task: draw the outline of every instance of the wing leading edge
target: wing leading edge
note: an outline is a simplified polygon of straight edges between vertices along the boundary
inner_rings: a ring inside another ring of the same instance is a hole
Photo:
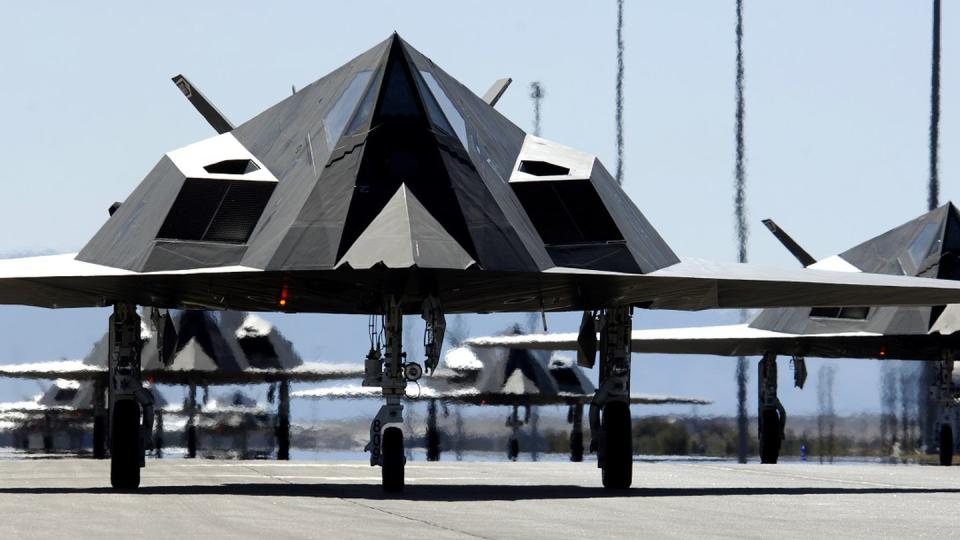
[[[631,350],[635,353],[687,354],[726,356],[759,356],[769,352],[784,355],[823,358],[928,360],[939,359],[942,351],[960,346],[960,336],[953,334],[911,334],[889,335],[867,332],[853,332],[810,334],[793,334],[753,328],[745,324],[700,327],[639,330],[632,331]],[[577,350],[577,335],[570,333],[546,335],[503,336],[471,338],[464,343],[476,347],[506,347],[539,350]]]
[[[363,366],[356,364],[340,364],[313,362],[308,362],[290,369],[262,369],[252,368],[236,371],[216,369],[212,370],[144,369],[142,373],[144,378],[158,384],[252,384],[284,381],[295,382],[319,382],[333,380],[355,379],[364,376]],[[61,379],[83,381],[106,377],[107,367],[87,364],[80,360],[65,360],[48,362],[0,365],[0,377],[49,380]]]
[[[650,308],[690,310],[733,308],[887,305],[939,305],[960,302],[960,281],[806,269],[770,269],[743,264],[687,260],[648,274],[630,274],[554,267],[543,272],[499,272],[409,268],[390,270],[398,290],[385,290],[384,269],[346,269],[288,272],[271,272],[240,266],[142,273],[77,261],[69,255],[0,260],[0,304],[19,304],[46,307],[92,307],[126,302],[159,307],[339,313],[369,313],[382,308],[369,300],[388,294],[401,295],[428,273],[446,313],[538,311],[573,311],[627,304]],[[283,306],[277,305],[281,289],[290,292]],[[419,313],[420,303],[413,303],[404,310]]]
[[[589,403],[593,395],[566,393],[547,395],[537,393],[513,394],[498,392],[481,392],[475,389],[462,389],[442,391],[422,386],[419,395],[415,394],[407,396],[409,400],[435,400],[473,405],[512,405],[516,404],[527,405],[571,405],[579,403]],[[292,392],[291,397],[309,399],[377,399],[382,397],[382,389],[355,385],[332,386]],[[634,404],[662,405],[667,404],[684,404],[705,405],[713,402],[710,400],[694,397],[646,394],[632,394],[630,400]]]

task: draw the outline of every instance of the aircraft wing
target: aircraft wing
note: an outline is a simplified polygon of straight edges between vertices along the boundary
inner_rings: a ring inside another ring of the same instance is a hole
[[[445,313],[524,311],[570,311],[601,308],[615,302],[649,308],[682,309],[884,305],[940,305],[960,302],[960,281],[807,269],[771,269],[744,264],[710,262],[689,259],[644,275],[557,267],[541,272],[474,271],[429,269]],[[382,297],[385,272],[395,272],[398,280],[419,270],[374,268],[279,272],[239,266],[141,273],[76,260],[73,254],[0,260],[0,304],[18,304],[52,308],[105,306],[120,301],[159,307],[341,313],[368,313],[380,307],[369,299]],[[290,291],[282,307],[278,304],[282,290]]]
[[[781,355],[826,358],[929,360],[940,358],[942,349],[960,347],[960,335],[939,333],[886,335],[868,332],[854,332],[807,334],[793,334],[753,328],[746,324],[698,327],[639,330],[632,331],[631,351],[637,353],[688,354],[730,356],[759,356],[771,351]],[[467,345],[478,347],[505,347],[540,350],[577,350],[577,333],[480,337],[465,340]]]
[[[73,411],[78,410],[72,407],[64,407],[60,406],[54,407],[42,405],[32,400],[27,401],[0,403],[0,414],[17,413],[58,412]]]
[[[418,395],[416,388],[408,387],[408,400],[435,400],[473,405],[572,405],[578,403],[589,403],[593,396],[584,394],[562,393],[555,395],[531,394],[512,394],[493,392],[481,392],[474,389],[464,389],[441,391],[422,386]],[[382,397],[381,389],[374,387],[364,387],[357,385],[318,388],[292,392],[290,397],[313,399],[376,399]],[[630,402],[634,404],[709,404],[713,402],[706,399],[663,395],[632,394]]]
[[[649,301],[649,308],[689,310],[716,308],[813,307],[877,305],[939,305],[952,302],[946,299],[952,296],[956,281],[942,289],[944,280],[856,272],[819,270],[807,268],[795,269],[767,268],[751,264],[714,262],[696,259],[686,259],[678,263],[643,276],[660,282],[661,293]],[[931,301],[919,302],[922,296]]]
[[[960,344],[960,338],[954,335],[926,334],[887,335],[869,332],[851,332],[812,334],[793,334],[753,328],[745,324],[733,325],[646,330],[635,330],[632,335],[631,351],[642,353],[691,354],[729,356],[759,356],[769,352],[791,356],[832,358],[927,360],[940,358],[941,352],[945,348]]]
[[[262,369],[250,368],[240,371],[208,370],[176,370],[170,369],[144,370],[143,377],[158,384],[181,384],[216,385],[269,383],[282,381],[297,382],[318,382],[332,380],[355,379],[364,376],[363,365],[345,363],[341,364],[314,362],[306,362],[294,368],[288,369]]]
[[[92,409],[80,409],[72,407],[56,406],[53,407],[34,404],[30,405],[33,402],[14,403],[8,403],[0,404],[0,418],[7,419],[14,417],[23,418],[32,415],[41,415],[51,413],[61,414],[68,413],[74,413],[79,415],[81,413],[92,412]]]
[[[70,420],[89,421],[92,414],[92,409],[83,409],[67,406],[48,406],[32,401],[10,402],[0,403],[0,423],[12,422],[17,423],[33,419],[42,418],[49,415],[60,421]]]
[[[668,395],[646,394],[631,394],[630,399],[630,404],[655,405],[682,404],[699,405],[708,405],[713,403],[713,400],[704,398]],[[588,399],[585,403],[589,403]]]
[[[34,363],[10,364],[0,365],[0,377],[31,379],[42,379],[51,380],[56,379],[79,380],[92,380],[106,375],[106,367],[86,364],[80,360],[55,361]]]
[[[291,369],[258,369],[252,368],[241,371],[199,370],[181,370],[167,369],[143,370],[143,378],[159,384],[195,384],[202,385],[252,384],[278,382],[284,380],[292,382],[318,382],[332,380],[353,379],[361,377],[365,374],[361,364],[307,362]],[[31,379],[42,379],[93,380],[106,375],[107,367],[87,364],[79,360],[64,360],[47,362],[0,365],[0,377]]]

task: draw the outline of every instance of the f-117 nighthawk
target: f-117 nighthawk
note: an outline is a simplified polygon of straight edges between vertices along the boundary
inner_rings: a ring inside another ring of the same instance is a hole
[[[492,107],[503,85],[499,83],[483,100],[395,34],[363,54],[243,123],[233,126],[182,76],[177,83],[220,134],[165,154],[79,253],[2,261],[0,268],[0,303],[49,307],[112,306],[109,381],[111,481],[116,488],[137,488],[140,476],[140,305],[162,308],[367,314],[373,317],[364,384],[381,388],[386,403],[371,424],[370,465],[381,465],[384,488],[393,491],[404,486],[402,403],[405,385],[425,370],[402,353],[402,314],[421,314],[426,321],[426,371],[432,371],[440,360],[445,313],[591,311],[599,331],[600,383],[590,409],[604,486],[623,489],[633,482],[629,402],[631,316],[635,308],[703,309],[802,306],[923,305],[960,302],[960,284],[942,280],[804,270],[770,270],[748,266],[679,259],[595,156],[526,133]]]
[[[701,354],[728,356],[761,356],[758,366],[758,431],[761,463],[777,463],[787,415],[777,396],[777,355],[793,356],[796,384],[802,388],[806,375],[804,357],[930,361],[935,367],[929,397],[924,405],[937,408],[939,413],[928,430],[939,434],[929,447],[937,448],[941,465],[951,465],[956,445],[954,433],[955,407],[960,394],[955,383],[954,362],[960,343],[960,304],[900,307],[870,305],[764,309],[747,324],[699,327],[634,330],[631,337],[631,350],[638,353]],[[915,276],[948,280],[960,280],[960,212],[951,202],[833,256],[817,261],[770,219],[763,222],[805,267],[849,272]],[[576,333],[543,335],[480,337],[466,340],[472,347],[507,347],[544,350],[577,350],[579,337]]]
[[[289,459],[290,439],[290,384],[294,382],[316,382],[358,378],[364,374],[361,365],[303,361],[290,342],[272,324],[253,314],[238,312],[183,311],[173,316],[157,316],[154,309],[148,308],[141,326],[140,375],[154,384],[187,386],[188,390],[186,404],[177,413],[188,417],[184,428],[187,458],[197,456],[197,388],[213,385],[273,384],[270,394],[277,396],[276,433],[278,459]],[[93,419],[92,455],[99,459],[106,457],[107,399],[110,334],[103,336],[83,359],[11,364],[0,364],[0,377],[23,379],[64,381],[79,384],[69,406]],[[151,423],[155,413],[167,412],[155,404],[156,392],[149,395],[141,394],[139,398],[143,416],[144,447],[157,448],[150,444]]]

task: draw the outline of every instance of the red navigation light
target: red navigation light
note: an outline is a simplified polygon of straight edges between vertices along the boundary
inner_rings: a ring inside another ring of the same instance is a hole
[[[879,352],[879,356],[880,358],[884,358],[886,355],[886,351],[885,346],[881,346]]]

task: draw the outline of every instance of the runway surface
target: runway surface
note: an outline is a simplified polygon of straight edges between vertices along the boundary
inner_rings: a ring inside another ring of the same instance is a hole
[[[383,496],[378,471],[362,462],[226,462],[174,460],[148,461],[140,491],[118,494],[108,488],[109,462],[86,459],[0,460],[0,538],[163,538],[182,537],[205,538],[523,538],[754,537],[811,538],[943,537],[953,535],[960,520],[960,467],[790,464],[770,466],[717,463],[635,463],[633,490],[611,493],[599,487],[599,473],[594,463],[531,462],[414,462],[407,464],[407,491],[396,497]]]

